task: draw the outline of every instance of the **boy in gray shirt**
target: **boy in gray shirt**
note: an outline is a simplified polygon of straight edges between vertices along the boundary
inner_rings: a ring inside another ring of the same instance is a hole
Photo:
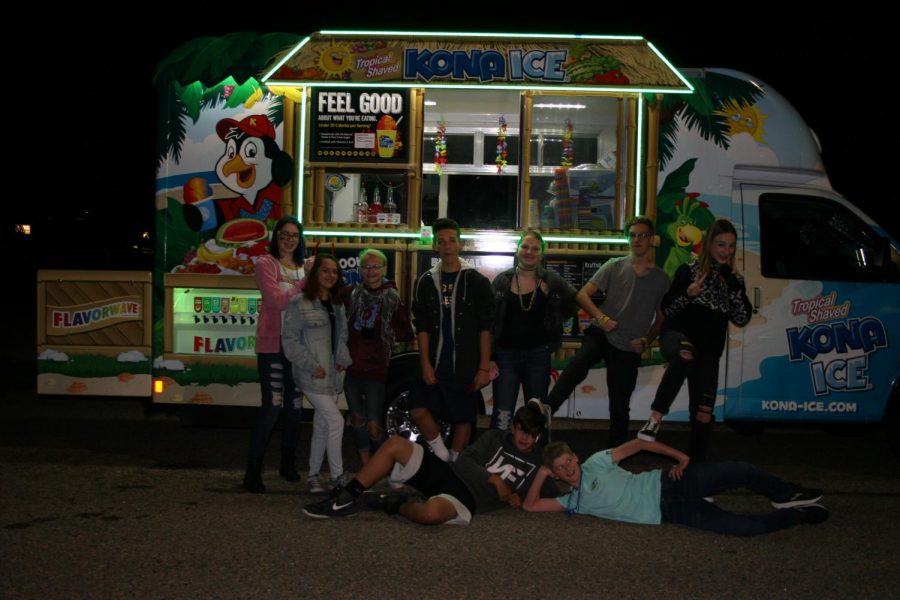
[[[584,380],[591,366],[601,360],[605,362],[609,395],[610,425],[608,447],[617,447],[628,439],[629,406],[630,398],[635,386],[642,353],[658,334],[663,318],[659,303],[671,284],[666,274],[650,260],[654,225],[648,217],[636,216],[629,223],[630,255],[607,261],[579,291],[576,300],[579,306],[592,317],[590,326],[585,332],[581,348],[565,369],[548,396],[548,402],[553,412],[557,411],[579,383]],[[600,307],[596,306],[590,298],[600,290],[606,295]]]

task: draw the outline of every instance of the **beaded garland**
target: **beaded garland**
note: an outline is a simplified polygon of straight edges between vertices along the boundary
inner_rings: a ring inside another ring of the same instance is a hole
[[[446,129],[446,123],[442,114],[438,123],[435,138],[435,151],[434,158],[435,170],[439,176],[443,174],[443,168],[447,163],[447,152]]]
[[[502,173],[504,168],[507,164],[507,145],[506,141],[507,131],[507,123],[505,117],[500,115],[497,136],[497,154],[495,162],[498,173]]]

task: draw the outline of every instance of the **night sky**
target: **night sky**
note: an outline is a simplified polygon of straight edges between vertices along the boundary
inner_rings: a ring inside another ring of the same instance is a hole
[[[6,59],[4,97],[9,102],[5,150],[13,200],[3,213],[4,239],[11,223],[30,222],[37,228],[30,247],[38,267],[89,266],[72,264],[71,249],[91,251],[115,268],[125,259],[109,258],[114,249],[129,247],[141,230],[152,229],[157,92],[151,82],[155,64],[182,43],[192,38],[243,30],[309,32],[325,28],[343,28],[545,32],[643,35],[678,67],[730,67],[755,75],[790,100],[820,138],[825,164],[834,187],[900,238],[896,209],[895,140],[898,131],[891,77],[898,72],[898,51],[892,23],[875,16],[842,13],[815,25],[796,16],[774,13],[758,3],[728,9],[692,8],[690,3],[673,3],[671,13],[636,8],[637,17],[606,9],[575,9],[584,3],[547,3],[554,8],[532,16],[513,15],[515,3],[490,3],[481,14],[456,14],[453,3],[404,5],[373,2],[354,12],[355,3],[340,4],[345,21],[324,16],[309,17],[297,9],[284,16],[277,4],[245,10],[204,3],[187,16],[164,7],[136,19],[79,9],[68,14],[44,9],[8,23],[3,41]],[[422,16],[425,9],[443,17]]]

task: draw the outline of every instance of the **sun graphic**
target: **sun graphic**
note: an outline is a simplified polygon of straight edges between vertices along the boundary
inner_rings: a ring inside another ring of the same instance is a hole
[[[763,136],[764,132],[764,123],[769,115],[760,112],[755,105],[739,104],[731,100],[721,108],[716,114],[726,117],[729,129],[729,135],[733,136],[739,133],[748,133],[757,141],[761,143],[767,143]]]
[[[326,73],[332,75],[338,75],[351,69],[351,52],[350,48],[344,45],[334,44],[325,48],[321,53],[319,59],[319,66]]]

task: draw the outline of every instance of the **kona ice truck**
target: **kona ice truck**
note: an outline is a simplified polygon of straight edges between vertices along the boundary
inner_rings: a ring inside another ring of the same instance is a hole
[[[151,302],[137,289],[93,284],[91,294],[60,292],[61,273],[46,274],[39,345],[39,392],[49,393],[135,393],[151,396],[156,403],[255,405],[259,395],[254,354],[256,318],[264,306],[252,276],[256,258],[265,251],[275,220],[293,213],[303,222],[308,253],[323,248],[338,254],[347,282],[358,281],[355,255],[364,247],[380,248],[389,257],[389,274],[408,301],[415,276],[436,262],[427,225],[440,216],[451,216],[463,225],[464,256],[490,277],[514,264],[515,242],[524,228],[539,227],[547,240],[546,265],[579,288],[604,261],[628,252],[624,223],[635,214],[648,214],[658,223],[657,263],[669,274],[697,254],[704,231],[717,216],[730,219],[739,230],[737,258],[755,312],[749,326],[732,329],[721,364],[716,413],[723,420],[855,422],[898,422],[900,363],[900,248],[884,231],[831,188],[814,135],[784,97],[755,77],[722,69],[676,69],[650,42],[640,37],[324,31],[307,36],[245,33],[196,40],[173,51],[156,72],[160,103],[156,192],[156,268],[154,274],[121,274],[128,283],[152,286]],[[605,367],[599,363],[560,409],[559,417],[607,418]],[[645,355],[631,406],[634,419],[645,418],[665,365],[655,349]],[[414,352],[396,352],[389,392],[398,412],[417,367]],[[554,378],[579,347],[579,321],[573,320],[548,376]],[[687,418],[685,391],[674,404],[671,418]],[[129,338],[120,331],[140,318],[144,327]]]

